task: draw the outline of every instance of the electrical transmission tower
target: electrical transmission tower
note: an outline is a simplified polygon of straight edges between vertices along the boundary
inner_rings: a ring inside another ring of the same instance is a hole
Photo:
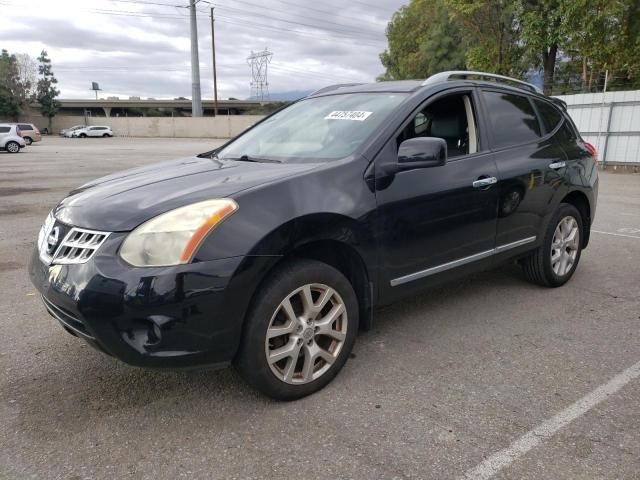
[[[268,64],[270,63],[273,53],[266,49],[259,52],[252,52],[247,58],[247,62],[251,69],[252,79],[250,83],[251,89],[251,94],[252,98],[262,100],[265,98],[269,98],[268,81]]]

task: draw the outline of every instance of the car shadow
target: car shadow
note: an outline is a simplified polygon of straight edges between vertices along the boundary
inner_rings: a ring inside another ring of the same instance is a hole
[[[0,395],[16,397],[21,410],[17,419],[20,429],[35,437],[54,435],[61,431],[85,430],[95,423],[103,423],[114,417],[142,415],[147,419],[206,412],[212,423],[223,422],[235,412],[241,419],[248,412],[288,408],[291,404],[276,402],[256,392],[247,385],[233,368],[214,370],[205,367],[181,370],[158,370],[130,367],[93,349],[79,340],[70,337],[60,329],[59,334],[64,347],[40,353],[43,364],[49,367],[36,371],[22,369],[10,385],[12,392]],[[497,269],[473,275],[463,280],[441,286],[376,311],[373,330],[360,334],[354,352],[355,359],[347,363],[346,369],[350,372],[339,376],[327,389],[347,388],[351,379],[365,377],[371,373],[371,365],[381,364],[388,353],[370,347],[385,338],[391,342],[394,336],[420,336],[425,328],[430,328],[429,310],[434,307],[443,308],[479,295],[489,295],[497,290],[511,286],[521,278],[518,267],[508,265]],[[294,405],[313,405],[322,397],[321,393],[294,403]],[[474,322],[473,318],[450,318],[464,328],[465,323]],[[359,351],[367,351],[367,363],[358,361]],[[51,356],[45,362],[41,355]]]

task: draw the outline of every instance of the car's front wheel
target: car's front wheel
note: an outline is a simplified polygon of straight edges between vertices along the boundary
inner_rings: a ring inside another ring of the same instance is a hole
[[[240,350],[235,363],[242,376],[255,388],[267,395],[280,400],[292,400],[306,396],[322,388],[332,380],[344,365],[354,344],[358,328],[358,302],[352,286],[343,274],[329,265],[314,260],[298,260],[278,269],[266,282],[257,294],[248,316]]]
[[[525,275],[531,282],[550,287],[557,287],[566,283],[571,277],[575,271],[580,259],[582,248],[583,219],[580,213],[573,205],[562,203],[557,210],[549,224],[545,233],[542,246],[521,261]]]
[[[20,150],[20,144],[14,141],[11,141],[7,143],[5,147],[8,152],[11,153],[18,153]]]

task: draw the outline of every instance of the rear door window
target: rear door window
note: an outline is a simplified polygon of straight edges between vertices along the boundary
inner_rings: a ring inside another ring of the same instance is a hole
[[[562,119],[562,115],[555,106],[547,102],[542,101],[538,100],[534,100],[536,106],[540,115],[542,122],[547,133],[552,132],[558,125]]]
[[[2,126],[1,128],[0,126],[0,133],[8,133],[11,129],[10,127],[6,127]]]
[[[501,148],[531,142],[541,137],[541,131],[540,124],[530,101],[527,96],[494,91],[482,91],[491,125],[494,148]]]

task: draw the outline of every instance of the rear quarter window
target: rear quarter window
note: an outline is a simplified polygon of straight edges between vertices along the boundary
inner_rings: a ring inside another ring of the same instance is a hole
[[[539,122],[529,98],[521,95],[492,91],[483,91],[483,96],[486,104],[492,132],[494,148],[507,147],[534,141],[541,137],[541,131]]]
[[[538,100],[534,100],[535,103],[541,118],[542,122],[547,133],[552,132],[558,125],[562,120],[562,115],[555,106],[547,102],[542,101]]]
[[[33,130],[32,126],[30,125],[24,124],[20,124],[17,126],[21,129],[19,130]]]
[[[11,129],[10,127],[6,127],[2,126],[1,128],[0,126],[0,133],[8,133]]]

